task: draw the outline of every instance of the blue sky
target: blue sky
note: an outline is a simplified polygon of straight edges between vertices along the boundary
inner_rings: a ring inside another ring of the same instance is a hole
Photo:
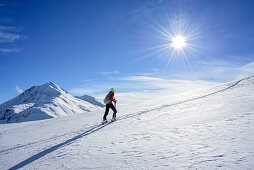
[[[54,82],[74,95],[88,94],[99,97],[103,96],[111,87],[115,87],[120,97],[124,98],[132,95],[133,99],[153,93],[162,94],[158,92],[166,90],[173,93],[190,89],[204,87],[211,84],[229,81],[254,74],[254,51],[253,46],[254,38],[254,2],[250,0],[237,1],[225,0],[188,0],[153,1],[147,0],[109,1],[95,0],[91,1],[77,0],[45,0],[41,1],[25,0],[0,0],[0,73],[1,77],[0,90],[0,104],[14,97],[23,90],[35,85],[39,85],[49,81]],[[192,39],[186,42],[192,45],[191,49],[185,48],[185,55],[181,54],[174,56],[169,59],[173,49],[171,47],[164,50],[155,47],[169,43],[165,38],[165,32],[173,34],[174,27],[178,28],[180,24],[185,34],[192,34]]]

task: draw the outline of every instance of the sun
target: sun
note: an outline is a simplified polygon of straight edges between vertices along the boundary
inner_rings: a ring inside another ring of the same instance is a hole
[[[186,63],[190,67],[189,59],[193,56],[195,56],[198,51],[197,50],[201,47],[197,44],[201,43],[198,41],[201,37],[199,29],[196,25],[191,25],[190,20],[184,17],[180,18],[173,17],[166,20],[163,25],[158,22],[159,21],[153,20],[150,22],[145,22],[154,32],[154,34],[150,34],[156,36],[156,39],[152,39],[153,46],[152,46],[141,51],[151,51],[139,59],[143,59],[147,57],[157,55],[155,56],[161,59],[165,58],[167,60],[163,72],[165,72],[168,68],[169,64],[177,60],[181,60]]]
[[[178,35],[171,38],[172,43],[170,44],[176,49],[181,49],[186,46],[186,38],[182,37],[184,36]]]

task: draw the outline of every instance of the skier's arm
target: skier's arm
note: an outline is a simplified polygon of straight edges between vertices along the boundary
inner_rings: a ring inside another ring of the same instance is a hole
[[[110,96],[110,100],[114,102],[116,102],[116,100],[114,98],[114,94],[113,92]]]

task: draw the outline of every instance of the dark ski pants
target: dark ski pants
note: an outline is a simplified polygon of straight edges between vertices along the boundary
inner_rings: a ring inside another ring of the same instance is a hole
[[[113,112],[113,117],[117,117],[116,116],[117,111],[114,105],[112,104],[106,104],[106,108],[105,113],[103,117],[104,120],[106,120],[106,118],[109,112],[109,108],[111,108],[112,109],[114,113]]]

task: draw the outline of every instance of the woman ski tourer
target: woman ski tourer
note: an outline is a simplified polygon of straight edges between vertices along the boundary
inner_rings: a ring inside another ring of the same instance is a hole
[[[106,105],[106,107],[105,114],[104,114],[102,123],[107,123],[107,116],[109,112],[110,107],[112,109],[114,113],[113,114],[112,121],[115,121],[116,119],[116,115],[117,111],[114,105],[113,106],[113,102],[116,103],[116,100],[114,98],[114,90],[115,92],[114,88],[111,88],[109,93],[105,96],[104,102]]]

